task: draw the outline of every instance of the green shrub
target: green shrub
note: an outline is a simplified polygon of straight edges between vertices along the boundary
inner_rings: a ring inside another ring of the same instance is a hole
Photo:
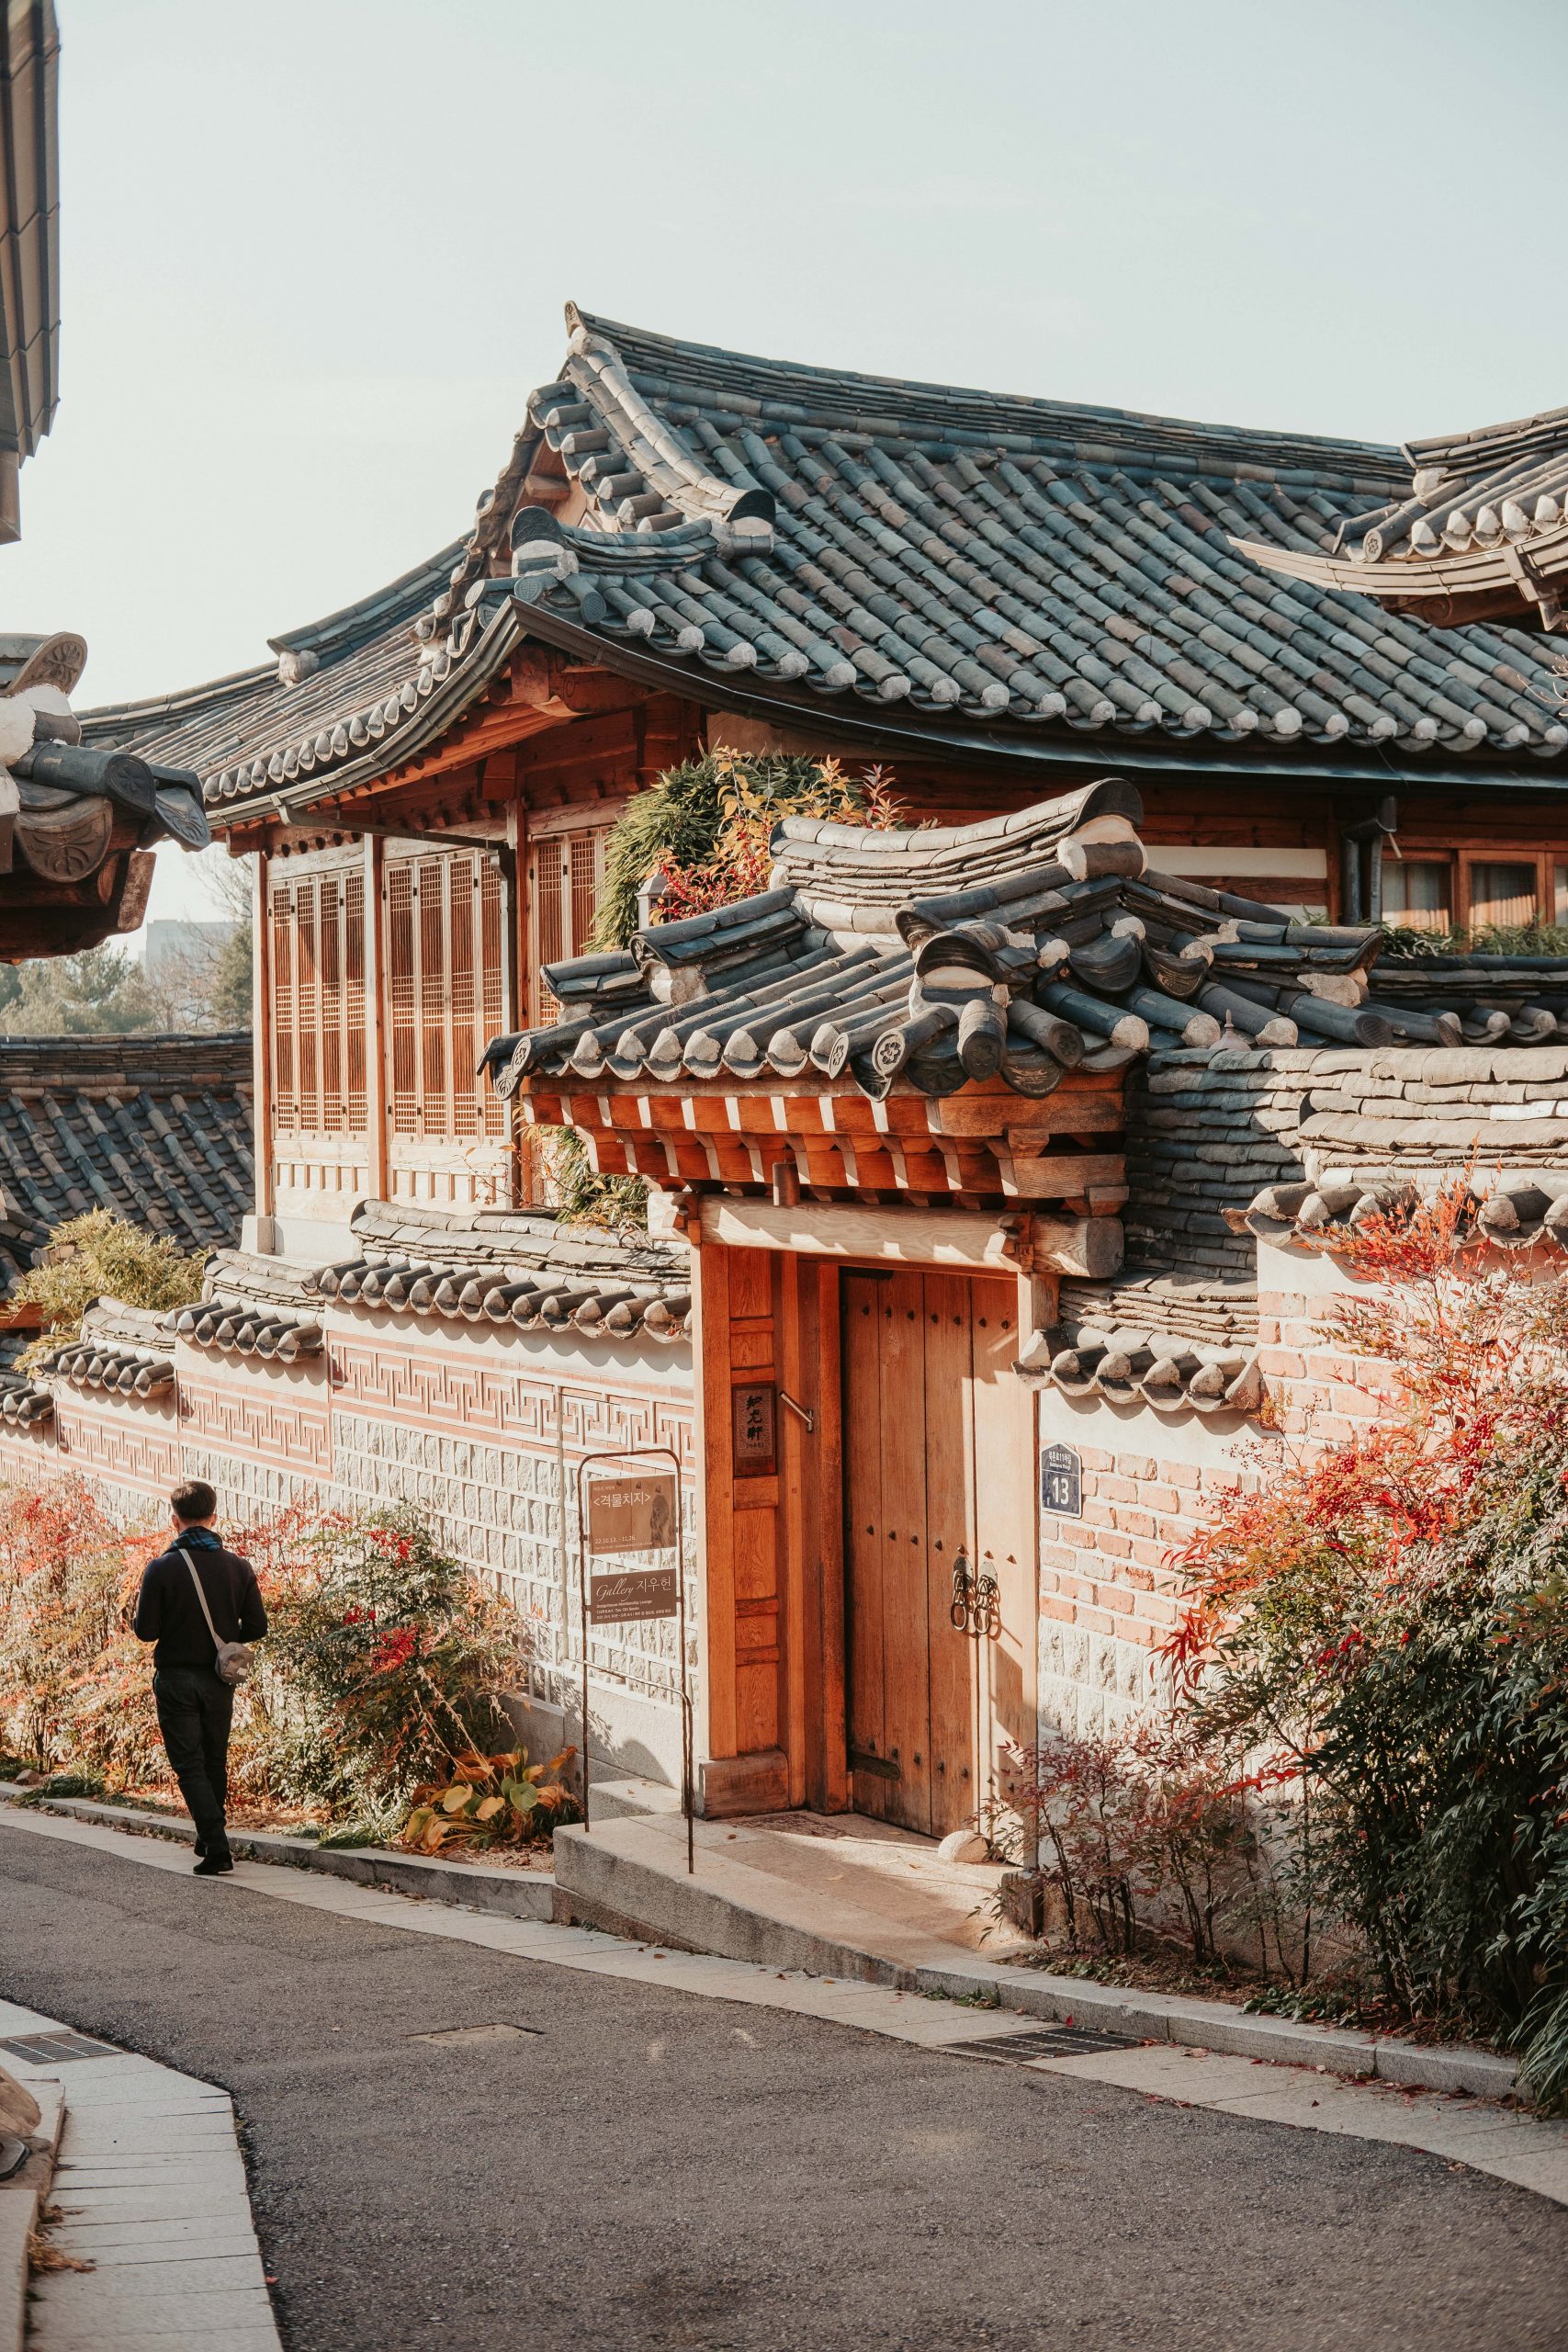
[[[23,1364],[32,1362],[52,1343],[51,1335],[64,1328],[73,1331],[86,1308],[98,1297],[112,1297],[132,1306],[165,1310],[196,1302],[201,1294],[207,1250],[184,1253],[171,1238],[154,1236],[142,1227],[100,1208],[74,1217],[56,1227],[46,1249],[16,1284],[11,1295],[17,1304],[38,1306],[42,1315],[42,1333],[23,1354]]]
[[[768,832],[785,815],[805,815],[886,826],[894,820],[886,781],[875,770],[859,780],[847,777],[834,761],[775,753],[745,754],[719,749],[681,764],[633,798],[609,834],[605,848],[604,880],[592,937],[598,948],[625,947],[637,928],[637,896],[652,877],[660,874],[675,880],[680,912],[697,911],[699,903],[723,903],[766,888]]]

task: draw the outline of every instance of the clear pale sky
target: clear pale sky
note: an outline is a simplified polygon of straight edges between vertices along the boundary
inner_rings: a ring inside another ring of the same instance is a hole
[[[22,474],[23,542],[0,550],[0,628],[78,628],[91,646],[84,705],[175,689],[264,660],[266,638],[368,592],[457,535],[502,463],[531,386],[554,379],[563,353],[562,300],[700,341],[866,370],[1210,419],[1399,440],[1568,403],[1568,316],[1558,243],[1568,211],[1568,9],[1554,0],[62,0],[62,402],[53,434]],[[153,912],[208,912],[197,865],[161,852]]]

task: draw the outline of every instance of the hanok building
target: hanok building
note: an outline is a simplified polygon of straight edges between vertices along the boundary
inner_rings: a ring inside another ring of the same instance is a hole
[[[561,379],[539,392],[468,537],[359,605],[276,639],[268,664],[189,693],[96,715],[89,741],[198,770],[209,819],[257,871],[256,1204],[240,1248],[213,1258],[205,1302],[159,1328],[86,1330],[50,1378],[84,1381],[74,1457],[127,1493],[152,1494],[175,1459],[243,1511],[301,1496],[413,1500],[533,1621],[535,1706],[558,1724],[577,1677],[573,1470],[604,1448],[671,1444],[692,1485],[704,1804],[712,1812],[845,1804],[938,1831],[974,1813],[998,1739],[1144,1702],[1172,1602],[1168,1552],[1249,1432],[1356,1401],[1312,1335],[1333,1266],[1298,1238],[1486,1149],[1488,1231],[1527,1240],[1559,1223],[1568,967],[1517,957],[1379,958],[1378,916],[1441,927],[1552,917],[1568,872],[1560,689],[1550,637],[1488,613],[1446,627],[1286,567],[1327,559],[1342,524],[1402,498],[1397,451],[785,367],[570,315]],[[727,745],[891,765],[907,831],[784,826],[765,895],[597,954],[592,932],[607,831],[632,795],[694,751]],[[670,1780],[678,1748],[668,1627],[593,1631],[591,1743],[605,1768]],[[540,1201],[536,1127],[563,1124],[655,1191],[646,1238],[558,1228]],[[7,1458],[49,1460],[41,1430]]]

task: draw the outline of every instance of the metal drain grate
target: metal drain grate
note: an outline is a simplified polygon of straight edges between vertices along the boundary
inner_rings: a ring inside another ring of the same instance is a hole
[[[42,2064],[127,2054],[113,2046],[73,2031],[61,2030],[0,2039],[0,2051],[28,2064]]]
[[[1066,2025],[1043,2026],[988,2040],[963,2041],[943,2045],[955,2053],[1006,2064],[1023,2064],[1041,2058],[1074,2056],[1141,2046],[1140,2038],[1107,2030],[1086,2029]]]

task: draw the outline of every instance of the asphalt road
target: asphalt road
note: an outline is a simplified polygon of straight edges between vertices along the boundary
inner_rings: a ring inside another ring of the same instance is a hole
[[[346,1919],[0,1826],[0,1993],[220,2085],[234,2098],[251,2165],[254,2211],[291,2352],[1057,2352],[1149,2346],[1170,2352],[1562,2352],[1568,2340],[1568,2211],[1422,2154],[1159,2104],[1139,2095],[964,2061],[819,2022],[585,1975]],[[528,2030],[479,2045],[432,2045],[412,2036],[497,2022]]]

